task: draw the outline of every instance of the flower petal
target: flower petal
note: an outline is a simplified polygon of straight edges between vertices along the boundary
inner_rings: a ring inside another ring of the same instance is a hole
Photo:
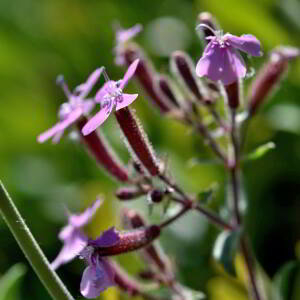
[[[132,62],[132,63],[128,68],[121,83],[120,87],[122,90],[134,74],[138,65],[139,61],[139,59],[137,59]]]
[[[89,245],[91,245],[95,247],[109,247],[114,245],[118,243],[120,239],[119,232],[113,227],[105,231],[95,240],[93,240],[89,241]]]
[[[230,45],[253,56],[261,56],[261,45],[259,40],[254,36],[250,34],[246,34],[239,37],[228,33],[224,35],[224,40],[228,41]]]
[[[108,92],[109,87],[113,85],[114,81],[110,80],[105,83],[104,84],[97,92],[95,96],[95,102],[97,103],[101,103],[101,101],[103,98]]]
[[[97,210],[103,202],[102,200],[98,199],[97,200],[93,202],[93,204],[84,210],[85,211],[78,215],[71,215],[69,218],[69,224],[77,228],[79,228],[85,225],[89,222],[96,212]]]
[[[82,130],[83,135],[87,135],[89,134],[102,124],[109,116],[112,110],[112,107],[108,108],[110,109],[103,108],[93,117],[85,124]]]
[[[52,139],[52,143],[55,144],[59,143],[60,140],[64,133],[63,129],[62,131],[61,131],[54,135],[54,137]]]
[[[138,94],[127,94],[123,93],[122,96],[122,101],[118,101],[116,105],[116,110],[118,110],[128,106],[138,97]]]
[[[246,73],[246,67],[242,57],[240,55],[234,48],[228,47],[226,50],[224,58],[224,68],[222,73],[222,77],[220,78],[224,85],[228,85],[234,82],[239,78],[241,78],[245,77]]]
[[[72,260],[86,247],[87,243],[87,238],[79,231],[75,229],[74,228],[71,235],[68,239],[64,241],[64,244],[61,250],[58,255],[55,259],[51,264],[51,265],[53,269],[57,269],[60,265],[64,264]]]
[[[92,89],[101,75],[104,69],[104,67],[102,67],[97,69],[88,77],[88,78],[85,83],[81,84],[80,85],[76,87],[75,92],[81,93],[79,95],[79,97],[82,99],[86,97]]]
[[[217,81],[221,79],[223,75],[224,65],[224,63],[226,48],[220,48],[219,45],[212,42],[210,42],[205,49],[202,57],[198,62],[196,66],[196,73],[199,77],[206,76],[210,79],[214,81]]]
[[[117,44],[119,43],[123,43],[131,39],[135,36],[140,32],[141,32],[143,28],[141,24],[137,24],[132,27],[124,30],[124,29],[117,30],[116,34],[116,38]]]
[[[80,285],[80,290],[82,295],[86,298],[90,299],[98,297],[102,291],[106,290],[109,287],[115,285],[113,278],[113,272],[108,264],[103,259],[96,264],[98,265],[91,265],[86,268],[83,273],[82,279]]]
[[[41,143],[45,142],[47,140],[55,135],[61,131],[63,131],[60,128],[60,123],[58,123],[43,133],[38,136],[37,139],[38,142]]]

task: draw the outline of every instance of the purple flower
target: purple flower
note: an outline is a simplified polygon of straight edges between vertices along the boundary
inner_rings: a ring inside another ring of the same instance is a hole
[[[124,46],[127,42],[133,38],[141,32],[143,28],[141,24],[137,24],[132,27],[127,29],[123,29],[119,25],[116,31],[116,45],[114,49],[114,53],[116,54],[115,63],[118,65],[124,65],[125,63],[124,55],[123,54],[124,50]]]
[[[261,56],[261,51],[260,42],[255,36],[248,34],[238,37],[228,33],[223,35],[218,31],[212,31],[214,35],[207,38],[210,41],[206,47],[203,54],[196,67],[196,74],[200,77],[205,76],[214,81],[221,80],[225,86],[235,82],[238,78],[242,78],[246,76],[246,66],[242,57],[237,50],[245,52],[253,56]],[[201,24],[198,26],[207,27],[206,25]]]
[[[108,80],[103,86],[97,93],[95,97],[95,101],[101,104],[101,108],[99,112],[92,118],[86,123],[82,130],[83,135],[88,135],[104,122],[112,112],[114,107],[117,111],[131,104],[138,96],[138,94],[127,94],[123,93],[123,89],[134,74],[139,63],[139,59],[136,59],[129,67],[125,74],[123,79],[116,81]]]
[[[65,264],[73,259],[86,247],[88,243],[88,239],[80,229],[87,224],[91,219],[99,207],[103,203],[98,198],[94,203],[83,212],[78,215],[70,215],[68,219],[68,224],[63,228],[59,234],[59,238],[64,244],[60,252],[51,265],[53,269],[57,269],[61,264]]]
[[[55,143],[59,142],[60,139],[63,134],[65,129],[67,128],[79,119],[83,115],[88,114],[93,108],[95,104],[93,100],[89,99],[85,100],[85,98],[89,93],[92,89],[101,75],[104,68],[102,67],[95,70],[88,78],[86,82],[76,87],[74,93],[71,93],[63,79],[63,77],[59,76],[57,81],[62,87],[68,99],[68,102],[63,103],[60,107],[58,115],[59,119],[59,122],[49,129],[37,137],[37,141],[41,144],[50,138],[54,138],[51,140]]]
[[[96,250],[95,252],[95,247],[109,247],[113,246],[118,243],[120,239],[119,234],[114,228],[110,228],[110,229],[102,233],[99,238],[95,240],[90,242],[88,246],[81,252],[81,256],[85,259],[88,265],[84,271],[83,274],[80,286],[80,290],[82,295],[87,298],[95,298],[99,296],[101,292],[111,286],[115,285],[114,278],[114,270],[110,264],[109,259],[101,257],[101,256]]]

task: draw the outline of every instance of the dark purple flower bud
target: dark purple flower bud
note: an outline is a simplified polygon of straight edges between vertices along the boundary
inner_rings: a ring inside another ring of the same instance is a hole
[[[198,101],[203,101],[204,97],[201,90],[202,88],[204,92],[204,87],[200,88],[200,81],[196,79],[195,68],[196,68],[192,60],[189,55],[184,52],[180,51],[175,51],[172,55],[170,60],[171,70],[173,74],[177,77],[185,89],[189,91]]]
[[[109,232],[108,237],[103,238],[103,234],[95,240],[89,241],[89,245],[93,246],[95,250],[94,251],[101,256],[109,256],[116,255],[137,250],[148,245],[149,244],[160,235],[160,228],[156,224],[151,226],[145,227],[131,231],[125,232],[117,232],[117,239],[112,232]],[[117,241],[116,243],[108,245],[106,242],[111,240]]]
[[[156,73],[151,63],[145,56],[141,48],[134,44],[129,44],[124,51],[124,57],[127,65],[130,65],[135,59],[139,58],[139,64],[136,70],[135,75],[141,85],[147,93],[150,98],[154,104],[158,107],[161,113],[166,113],[171,109],[165,101],[165,100],[160,97],[155,90],[154,85],[155,75]]]
[[[145,168],[152,176],[157,176],[160,172],[159,167],[159,163],[155,156],[154,151],[140,123],[135,116],[131,110],[127,107],[126,107],[115,112],[115,116],[126,139],[127,145],[131,154],[136,161],[141,163]]]
[[[156,276],[156,275],[153,271],[149,270],[146,270],[139,272],[138,276],[142,279],[147,280],[153,280]]]
[[[230,108],[235,109],[239,106],[240,101],[239,100],[239,85],[238,81],[236,81],[230,84],[225,86],[225,87],[227,94],[228,104]]]
[[[248,106],[249,115],[253,115],[262,103],[268,96],[277,85],[280,81],[288,67],[288,61],[299,56],[299,50],[295,48],[287,47],[274,48],[276,49],[271,53],[269,60],[262,68],[253,83],[248,98],[249,108]]]
[[[163,96],[161,97],[164,97],[165,101],[170,103],[177,108],[180,108],[179,102],[172,88],[170,81],[167,77],[162,75],[158,75],[156,78],[156,88],[159,94]]]
[[[152,190],[149,194],[149,198],[152,203],[160,203],[162,201],[165,194],[165,192],[158,189],[156,189]]]
[[[87,147],[90,154],[93,155],[97,162],[108,171],[108,173],[115,177],[117,179],[122,182],[128,182],[129,178],[128,173],[125,167],[123,166],[113,150],[108,143],[104,136],[98,131],[94,131],[88,135],[84,135],[81,133],[84,126],[87,122],[86,118],[82,117],[77,123],[80,135],[82,140]]]
[[[119,188],[116,192],[116,195],[119,200],[132,200],[137,198],[148,193],[146,191],[139,187],[133,186],[129,186],[131,187],[123,187]]]
[[[123,223],[124,223],[126,227],[133,229],[134,229],[146,226],[146,222],[145,221],[140,214],[139,214],[134,210],[125,208],[122,213],[123,219]]]
[[[217,31],[220,30],[220,25],[219,27],[218,23],[215,18],[211,13],[207,12],[202,12],[198,15],[197,20],[197,26],[200,24],[204,24],[209,27],[199,27],[199,30],[197,30],[201,35],[201,37],[204,43],[207,44],[207,42],[206,38],[212,36],[214,36],[214,33],[209,29],[210,27],[213,31]]]

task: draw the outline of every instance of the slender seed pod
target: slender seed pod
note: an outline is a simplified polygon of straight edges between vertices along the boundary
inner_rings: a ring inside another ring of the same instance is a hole
[[[170,83],[170,80],[165,76],[161,74],[159,74],[156,78],[155,83],[156,89],[158,93],[164,97],[165,101],[168,102],[177,109],[180,108],[179,100],[177,98],[174,92]]]
[[[156,159],[153,148],[150,144],[149,140],[136,116],[134,114],[128,107],[126,107],[115,112],[116,119],[126,139],[127,145],[134,159],[141,163],[145,168],[152,176],[156,176],[160,173],[158,160]]]
[[[200,101],[204,101],[205,97],[204,92],[205,94],[205,89],[203,84],[196,77],[195,70],[195,66],[192,60],[189,55],[184,52],[180,51],[176,51],[172,53],[170,61],[171,72],[173,73],[176,78],[178,78],[184,89],[192,95],[196,100]]]
[[[87,119],[83,116],[77,123],[78,130],[81,138],[83,142],[86,146],[88,151],[105,170],[117,179],[122,182],[129,182],[129,177],[127,169],[123,166],[113,150],[103,135],[99,131],[97,132],[95,131],[88,135],[84,136],[81,132],[83,126],[87,123]]]
[[[116,197],[120,200],[122,201],[133,200],[143,195],[146,195],[148,191],[147,190],[143,190],[142,188],[134,186],[129,186],[131,187],[123,187],[119,188],[116,192]]]
[[[170,263],[169,263],[167,258],[157,245],[152,244],[142,249],[143,258],[148,262],[152,263],[153,264],[161,271],[170,274],[171,272],[171,268]],[[130,228],[136,229],[139,228],[146,226],[146,223],[142,216],[132,209],[125,209],[123,212],[123,222]]]
[[[268,96],[277,85],[284,74],[288,67],[288,59],[290,58],[284,56],[282,53],[275,51],[271,53],[271,54],[268,62],[263,66],[252,85],[250,92],[248,96],[248,112],[250,117],[256,112],[258,108]]]
[[[236,81],[229,85],[226,85],[225,88],[227,93],[228,105],[230,108],[235,109],[239,106],[240,101],[239,96],[239,85],[238,81]]]
[[[160,227],[156,225],[152,225],[150,226],[141,228],[126,232],[122,233],[121,231],[119,234],[119,241],[115,244],[111,246],[104,247],[100,247],[94,246],[96,252],[101,256],[111,256],[129,252],[137,250],[144,247],[148,245],[155,239],[160,235]]]
[[[134,44],[129,44],[124,51],[124,57],[127,65],[129,66],[135,59],[139,58],[139,63],[135,72],[135,78],[137,78],[139,82],[148,95],[150,99],[160,111],[161,113],[165,113],[169,112],[171,108],[165,100],[160,97],[155,90],[154,86],[154,82],[156,73],[150,61],[146,57],[143,52],[141,48]]]

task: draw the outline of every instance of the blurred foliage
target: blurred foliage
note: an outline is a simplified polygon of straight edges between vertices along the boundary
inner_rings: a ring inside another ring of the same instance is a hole
[[[278,44],[300,45],[299,0],[228,0],[223,2],[216,0],[164,0],[158,1],[122,0],[39,0],[0,0],[0,80],[1,84],[0,151],[1,178],[49,259],[53,259],[61,246],[57,238],[57,233],[65,220],[64,205],[72,211],[78,211],[93,201],[98,194],[105,194],[106,201],[87,231],[93,236],[97,236],[101,230],[120,222],[117,217],[122,205],[117,202],[113,194],[117,184],[103,172],[78,144],[66,137],[55,147],[50,142],[42,145],[36,144],[36,136],[55,122],[58,108],[64,99],[61,90],[55,86],[56,75],[63,73],[71,88],[83,81],[97,66],[106,65],[110,77],[119,78],[123,71],[113,65],[114,32],[111,25],[117,20],[126,28],[138,22],[144,24],[145,32],[136,39],[146,49],[160,71],[168,72],[168,57],[160,55],[161,51],[168,53],[178,46],[190,53],[195,61],[201,56],[202,47],[194,31],[197,13],[207,10],[216,15],[224,30],[235,34],[252,33],[261,40],[265,54]],[[299,126],[300,60],[291,66],[289,74],[250,126],[246,147],[248,152],[271,140],[276,144],[276,148],[258,160],[252,161],[244,166],[244,181],[248,202],[246,222],[258,261],[270,279],[286,263],[299,257],[300,223],[300,153]],[[161,241],[166,251],[177,266],[178,278],[189,287],[206,291],[213,300],[234,300],[247,299],[245,285],[232,279],[216,268],[211,256],[213,244],[219,231],[207,224],[205,219],[191,213],[164,232]],[[224,205],[227,179],[222,168],[215,164],[196,163],[191,167],[188,163],[191,158],[200,160],[209,158],[209,151],[200,139],[190,134],[185,127],[175,122],[164,119],[141,96],[134,106],[154,147],[161,156],[167,156],[172,174],[188,192],[198,193],[218,181],[217,202]],[[0,274],[3,274],[17,262],[27,263],[11,234],[0,219]],[[83,265],[81,261],[75,261],[63,267],[58,272],[75,297],[80,297],[79,286]],[[21,286],[21,299],[50,299],[30,268]],[[113,117],[102,128],[124,161],[129,159]],[[132,274],[142,265],[135,254],[121,256],[119,260]],[[293,278],[293,292],[288,299],[295,300],[300,298],[300,279],[299,274]],[[106,300],[119,299],[119,291],[111,289],[100,296]],[[142,199],[129,205],[147,213],[147,204]],[[177,24],[184,36],[174,33],[174,28],[161,17],[167,17]],[[256,60],[252,64],[257,70],[266,56]],[[152,218],[162,213],[158,209]],[[168,44],[175,39],[179,39],[175,44]],[[130,89],[134,91],[134,84],[130,84]],[[244,86],[249,86],[250,78]],[[161,44],[158,49],[159,37]]]

